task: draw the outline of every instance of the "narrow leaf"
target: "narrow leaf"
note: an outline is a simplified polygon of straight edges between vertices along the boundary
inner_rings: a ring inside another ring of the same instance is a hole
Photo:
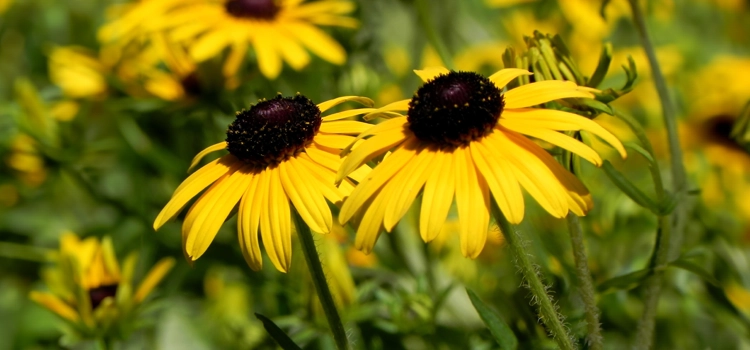
[[[498,343],[501,349],[517,349],[519,342],[509,327],[496,312],[483,303],[479,297],[470,289],[466,288],[466,291],[473,305],[492,335]]]
[[[276,342],[282,349],[287,350],[301,350],[301,348],[280,328],[270,319],[258,313],[254,313],[256,317],[263,322],[263,326],[268,333]]]
[[[720,287],[720,282],[702,267],[693,261],[681,258],[668,264],[671,266],[677,267],[691,272],[697,275],[706,281],[717,287]]]
[[[622,142],[625,147],[635,151],[642,155],[648,162],[655,165],[655,161],[652,155],[640,145],[634,142]]]
[[[651,274],[651,268],[639,270],[627,274],[610,279],[598,285],[597,289],[601,292],[604,292],[613,289],[623,290],[624,289],[631,289],[636,287]]]
[[[614,168],[607,159],[603,163],[602,168],[610,180],[624,193],[634,201],[641,206],[648,209],[656,215],[662,215],[659,206],[641,191],[637,187],[618,171]]]

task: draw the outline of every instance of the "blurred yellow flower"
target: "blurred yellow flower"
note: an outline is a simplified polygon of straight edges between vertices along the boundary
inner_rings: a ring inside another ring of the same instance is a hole
[[[18,177],[27,185],[33,187],[41,185],[47,177],[47,172],[44,159],[37,149],[37,142],[30,136],[23,134],[18,134],[13,139],[10,146],[10,151],[5,160],[7,165],[16,172]]]
[[[159,30],[168,31],[171,39],[188,45],[190,54],[196,61],[201,62],[220,55],[224,49],[229,49],[229,54],[224,62],[223,74],[232,78],[245,60],[249,46],[253,48],[261,74],[273,80],[282,71],[282,62],[287,62],[295,71],[304,68],[310,61],[309,50],[324,60],[339,65],[346,61],[346,53],[339,43],[316,26],[334,26],[355,28],[359,23],[347,15],[354,10],[354,3],[348,0],[325,0],[306,3],[300,0],[189,0],[178,2],[171,0],[142,1],[121,11],[121,17],[102,28],[99,34],[100,39],[106,42],[124,38],[131,39],[136,36],[134,28],[141,27],[143,32]]]
[[[298,94],[293,97],[278,96],[269,100],[262,100],[248,109],[237,112],[236,119],[229,127],[226,140],[206,148],[194,158],[191,169],[208,153],[226,149],[229,153],[207,164],[187,178],[179,187],[154,222],[154,229],[158,229],[177,215],[190,200],[208,187],[192,206],[185,217],[182,232],[183,251],[187,260],[193,262],[204,254],[233,208],[239,203],[238,222],[238,237],[246,262],[254,271],[262,268],[259,233],[266,251],[277,270],[287,272],[291,264],[292,210],[296,210],[312,231],[319,233],[329,233],[334,225],[328,202],[338,204],[353,190],[353,183],[344,181],[339,188],[334,185],[335,173],[341,163],[340,150],[355,140],[354,136],[372,126],[366,123],[345,119],[373,111],[374,108],[351,109],[321,117],[321,113],[349,100],[372,106],[371,99],[353,96],[340,97],[316,105],[305,96]],[[359,182],[370,170],[365,166],[352,173],[351,178]]]
[[[484,68],[488,68],[493,72],[503,68],[502,61],[502,56],[508,45],[504,42],[498,41],[496,42],[489,42],[473,45],[466,48],[457,53],[454,59],[455,66],[459,70],[479,72]],[[431,46],[426,46],[422,56],[422,67],[432,67],[445,66],[435,49]]]
[[[10,6],[12,4],[12,0],[0,0],[0,14],[4,13]]]
[[[43,272],[43,276],[50,292],[31,291],[30,295],[31,299],[62,317],[85,335],[92,336],[116,327],[110,327],[120,320],[129,317],[135,306],[143,302],[153,289],[174,265],[174,258],[165,258],[158,262],[134,292],[132,282],[137,256],[132,254],[126,259],[122,271],[115,255],[111,240],[107,237],[101,240],[92,236],[81,241],[74,233],[66,232],[61,236],[59,253],[56,266]]]
[[[393,118],[374,126],[356,138],[367,140],[355,145],[339,169],[338,181],[364,163],[395,148],[352,193],[343,205],[339,217],[341,224],[346,223],[357,214],[362,215],[355,242],[357,248],[370,253],[383,227],[389,233],[422,191],[423,195],[419,232],[425,242],[430,242],[437,236],[444,224],[455,195],[458,216],[461,251],[465,257],[476,258],[485,246],[489,227],[491,194],[505,217],[513,224],[520,223],[524,216],[523,187],[547,211],[555,217],[565,217],[569,211],[583,216],[593,205],[589,192],[577,178],[566,170],[543,149],[527,137],[534,137],[566,149],[597,165],[602,163],[600,156],[588,146],[557,131],[585,130],[604,139],[625,157],[625,151],[619,140],[593,121],[567,112],[531,107],[562,98],[594,98],[590,90],[568,81],[543,81],[521,86],[503,93],[501,89],[514,79],[531,73],[522,69],[502,69],[488,78],[472,72],[453,72],[441,67],[416,71],[424,83],[411,100],[398,101],[372,112],[370,116],[388,114]],[[399,115],[399,111],[408,111],[408,116]]]
[[[50,80],[61,88],[66,97],[77,98],[99,97],[105,94],[107,90],[107,85],[106,76],[108,69],[95,57],[93,53],[81,47],[70,46],[68,47],[54,47],[51,52],[49,58],[49,70]]]

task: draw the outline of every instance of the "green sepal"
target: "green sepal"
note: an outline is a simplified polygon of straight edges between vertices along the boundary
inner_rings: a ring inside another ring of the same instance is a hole
[[[518,340],[510,328],[500,316],[494,310],[489,307],[470,289],[466,288],[466,291],[474,307],[489,330],[491,334],[497,342],[501,349],[508,349],[515,350],[518,346]]]
[[[597,66],[592,76],[586,84],[586,86],[596,88],[603,80],[606,74],[609,69],[612,59],[612,51],[613,49],[611,43],[608,42],[603,45],[602,49]]]

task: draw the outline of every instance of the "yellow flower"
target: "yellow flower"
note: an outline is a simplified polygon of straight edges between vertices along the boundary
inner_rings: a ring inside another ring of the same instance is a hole
[[[163,35],[153,35],[151,39],[151,45],[148,50],[139,55],[141,62],[139,66],[135,67],[137,74],[142,77],[144,89],[150,94],[165,100],[174,101],[188,98],[199,95],[203,89],[197,75],[197,68],[195,63],[182,46],[168,39]],[[167,69],[162,69],[162,65]]]
[[[12,0],[0,0],[0,14],[4,13],[10,6],[12,4]]]
[[[249,46],[253,47],[261,73],[271,79],[277,78],[282,68],[282,61],[287,62],[295,71],[303,68],[311,61],[307,49],[328,62],[341,65],[347,60],[345,50],[329,35],[318,29],[316,25],[335,26],[354,28],[358,25],[356,19],[345,16],[354,10],[354,3],[347,0],[326,0],[307,3],[301,0],[190,0],[180,3],[170,0],[142,2],[142,6],[134,6],[122,19],[101,30],[100,37],[105,39],[117,36],[111,32],[123,32],[118,27],[130,28],[140,25],[137,21],[146,19],[149,13],[142,9],[147,6],[156,7],[163,13],[157,20],[152,17],[147,20],[159,23],[147,25],[151,30],[155,26],[170,32],[171,39],[189,44],[191,56],[199,62],[218,56],[225,48],[229,48],[229,54],[225,61],[223,73],[228,77],[233,76],[245,59]]]
[[[56,47],[51,50],[48,64],[49,68],[50,80],[61,88],[66,96],[72,98],[81,98],[101,96],[107,91],[107,84],[105,76],[108,70],[94,55],[82,47]]]
[[[259,227],[263,244],[274,266],[280,271],[287,272],[291,262],[291,204],[312,231],[326,234],[332,229],[332,214],[327,202],[338,204],[353,188],[353,183],[345,182],[339,187],[334,186],[335,174],[341,162],[339,152],[354,140],[354,136],[369,128],[370,124],[344,119],[374,111],[370,108],[347,110],[320,118],[322,113],[343,102],[354,101],[371,106],[372,100],[354,96],[340,97],[316,105],[306,97],[298,95],[285,98],[280,95],[270,100],[263,100],[249,109],[238,112],[236,120],[229,126],[226,141],[206,148],[194,158],[193,165],[210,152],[227,149],[229,153],[209,163],[188,177],[176,190],[173,196],[155,220],[154,226],[157,230],[169,220],[177,215],[187,202],[210,185],[188,211],[182,229],[183,248],[186,259],[193,262],[205,252],[230,212],[239,202],[238,221],[239,242],[248,265],[255,270],[261,269],[262,263],[258,233]],[[358,182],[370,168],[363,167],[350,176]]]
[[[91,335],[98,329],[106,328],[117,321],[120,317],[125,318],[132,309],[143,301],[174,264],[174,258],[165,258],[156,264],[133,294],[132,279],[137,257],[133,254],[125,261],[122,271],[115,255],[111,240],[106,236],[101,242],[95,237],[80,240],[74,233],[66,232],[61,237],[57,266],[44,272],[43,277],[51,292],[31,291],[30,298]]]
[[[597,165],[602,163],[600,156],[588,146],[558,131],[582,130],[601,137],[625,156],[625,151],[619,140],[595,122],[567,112],[530,107],[563,98],[593,98],[591,90],[566,81],[543,81],[521,86],[501,94],[500,89],[517,77],[531,73],[522,69],[503,69],[487,78],[472,72],[454,72],[441,67],[415,71],[425,83],[410,100],[399,101],[383,107],[370,114],[387,114],[396,116],[362,133],[357,139],[367,139],[354,147],[337,174],[339,179],[373,158],[395,148],[356,188],[342,206],[339,218],[342,224],[362,212],[354,247],[370,252],[383,226],[389,233],[407,211],[419,193],[423,192],[419,229],[423,240],[428,243],[438,235],[447,216],[455,194],[462,254],[472,258],[477,257],[486,243],[490,216],[490,192],[506,218],[515,225],[524,218],[523,188],[547,211],[555,217],[565,217],[569,211],[583,216],[593,205],[587,188],[542,148],[525,136],[530,136],[570,151]],[[408,111],[408,117],[400,115],[396,111]]]

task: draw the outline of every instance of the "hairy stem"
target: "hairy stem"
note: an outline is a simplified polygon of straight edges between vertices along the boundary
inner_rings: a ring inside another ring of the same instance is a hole
[[[575,349],[571,339],[563,323],[563,317],[558,313],[550,295],[546,292],[546,288],[542,281],[541,273],[532,261],[532,257],[527,251],[524,242],[517,228],[509,223],[497,206],[493,203],[492,208],[493,214],[501,229],[507,243],[513,253],[517,267],[521,270],[525,281],[534,298],[536,304],[538,304],[540,317],[557,343],[560,348],[564,350]]]
[[[603,335],[602,337],[599,317],[600,313],[596,303],[594,286],[588,264],[585,248],[583,234],[579,218],[575,214],[569,213],[567,217],[567,221],[570,235],[576,269],[576,274],[579,285],[579,291],[584,303],[585,317],[587,324],[587,342],[590,350],[601,350],[603,347]]]
[[[349,349],[349,342],[339,314],[337,310],[324,273],[311,231],[299,215],[296,210],[292,210],[292,214],[305,258],[315,288],[319,299],[332,332],[337,349],[342,350]]]

